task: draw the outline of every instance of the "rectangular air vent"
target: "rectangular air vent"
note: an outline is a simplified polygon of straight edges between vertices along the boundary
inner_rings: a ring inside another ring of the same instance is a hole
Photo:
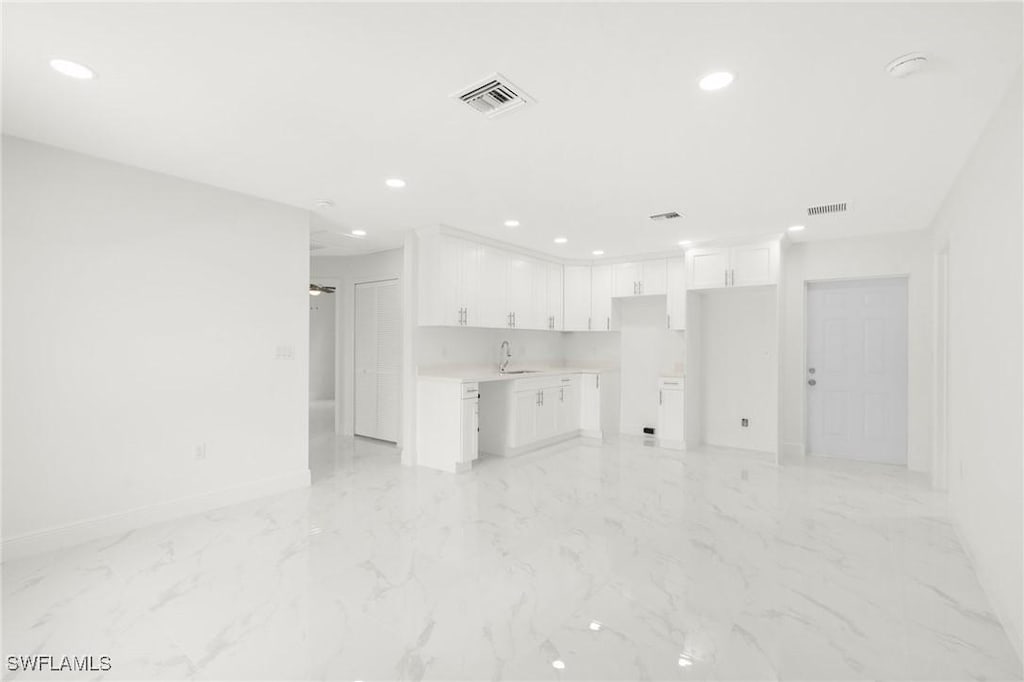
[[[495,73],[469,87],[451,95],[465,103],[478,112],[483,114],[490,118],[512,111],[532,102],[531,98],[520,88],[499,73]]]
[[[682,217],[681,213],[675,212],[667,212],[649,216],[650,220],[659,221],[677,219]]]
[[[807,207],[807,216],[815,216],[839,213],[847,212],[851,207],[847,202],[840,202],[838,203],[824,204],[816,206]]]

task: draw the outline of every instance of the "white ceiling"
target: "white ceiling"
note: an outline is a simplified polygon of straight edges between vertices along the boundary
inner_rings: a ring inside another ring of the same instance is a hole
[[[367,229],[366,240],[338,239],[339,246],[315,253],[351,253],[395,246],[407,229],[444,224],[575,259],[601,247],[609,256],[666,251],[680,241],[777,232],[794,223],[805,223],[807,239],[925,228],[1022,61],[1020,4],[447,4],[8,4],[4,6],[3,128],[7,133],[307,208],[323,197],[335,201],[335,208],[320,211],[316,229]],[[489,120],[448,95],[497,70],[535,97],[536,105]],[[883,69],[890,60],[912,50],[930,54],[930,70],[903,80],[891,79]],[[51,71],[46,62],[55,55],[82,62],[98,71],[94,81],[73,81]],[[697,89],[698,77],[719,68],[737,73],[732,87],[712,94]],[[842,218],[806,218],[807,205],[852,200],[855,211]],[[646,215],[673,210],[686,214],[682,220],[653,224]],[[387,176],[406,179],[404,191],[384,187]],[[516,230],[502,226],[509,217],[522,221]],[[555,235],[570,238],[564,247],[552,244]]]

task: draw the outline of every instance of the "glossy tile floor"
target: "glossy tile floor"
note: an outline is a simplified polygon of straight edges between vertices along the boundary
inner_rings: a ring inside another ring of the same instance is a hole
[[[105,678],[414,680],[867,679],[937,680],[1019,678],[1022,668],[995,619],[945,515],[941,497],[929,491],[923,479],[877,465],[817,461],[779,468],[756,456],[725,451],[671,452],[632,442],[572,443],[515,459],[483,461],[467,476],[401,468],[394,447],[322,434],[313,438],[313,487],[3,566],[4,654],[63,652],[112,655],[114,668]]]

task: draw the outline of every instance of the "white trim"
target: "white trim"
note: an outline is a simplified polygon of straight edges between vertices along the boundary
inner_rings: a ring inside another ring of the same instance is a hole
[[[70,547],[108,536],[121,534],[147,526],[201,513],[255,499],[281,493],[310,485],[310,472],[307,468],[229,488],[155,504],[28,533],[3,540],[2,547],[3,561],[11,560]]]
[[[340,434],[342,421],[340,396],[343,389],[341,373],[338,369],[338,362],[340,353],[342,326],[341,313],[342,315],[341,293],[344,283],[342,279],[335,277],[321,277],[315,276],[310,273],[310,282],[324,286],[335,286],[335,293],[326,295],[332,298],[334,305],[334,363],[335,367],[334,386],[334,426],[333,430],[335,434]]]
[[[797,457],[802,458],[806,457],[806,447],[804,442],[788,441],[783,441],[782,446],[781,455],[785,457]]]

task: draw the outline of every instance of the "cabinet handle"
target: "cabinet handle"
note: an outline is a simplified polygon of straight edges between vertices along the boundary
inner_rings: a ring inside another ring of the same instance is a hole
[[[610,330],[610,317],[607,317],[606,320],[606,329],[609,330]]]
[[[560,391],[560,402],[564,402],[564,388],[561,388]]]
[[[596,377],[595,387],[599,389],[600,385],[600,374],[595,375],[595,379]]]
[[[659,405],[662,405],[663,403],[663,393],[660,389],[659,391]]]
[[[592,328],[592,318],[588,317],[588,330],[591,330]]]
[[[512,324],[513,328],[517,327],[516,313],[514,311],[512,314]]]
[[[671,329],[671,317],[669,314],[667,317],[667,328],[670,329]]]

